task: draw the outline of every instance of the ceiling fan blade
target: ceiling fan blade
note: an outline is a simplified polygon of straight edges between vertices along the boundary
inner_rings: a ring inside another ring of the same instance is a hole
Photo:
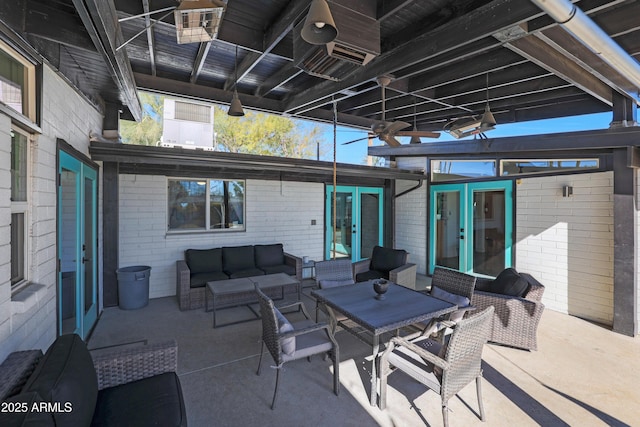
[[[383,141],[388,145],[392,147],[397,147],[401,145],[401,143],[390,134],[388,133],[384,133],[379,135],[379,139]]]
[[[395,134],[397,136],[424,137],[435,138],[439,138],[440,134],[439,132],[423,131],[400,131]]]
[[[387,125],[383,132],[389,134],[394,134],[401,130],[411,126],[410,124],[402,121],[393,121],[395,122],[391,122],[388,126]]]
[[[368,136],[366,137],[360,138],[353,140],[342,143],[341,145],[348,145],[357,142],[365,140],[372,138],[372,136]]]

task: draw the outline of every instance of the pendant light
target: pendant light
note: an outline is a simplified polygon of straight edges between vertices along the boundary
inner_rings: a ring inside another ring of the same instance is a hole
[[[237,81],[238,83],[237,74],[237,60],[238,48],[236,44],[235,51],[235,56],[234,71],[235,75],[234,92],[228,111],[229,116],[237,117],[241,117],[245,114],[240,100],[238,96],[237,89]]]
[[[303,40],[312,45],[322,45],[333,41],[337,36],[338,32],[328,4],[326,0],[313,0],[301,31],[301,36]]]
[[[497,124],[489,106],[489,76],[487,72],[486,79],[486,103],[485,110],[482,116],[479,129],[481,132],[494,129],[494,126]]]

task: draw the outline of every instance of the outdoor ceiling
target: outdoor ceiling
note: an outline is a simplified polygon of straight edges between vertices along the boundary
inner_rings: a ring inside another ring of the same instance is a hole
[[[425,131],[440,131],[452,119],[472,115],[480,116],[486,106],[487,86],[491,109],[498,124],[612,111],[615,103],[635,106],[639,88],[577,41],[530,0],[350,0],[330,2],[340,35],[361,41],[364,49],[380,50],[365,66],[329,59],[329,79],[312,75],[298,67],[302,57],[318,47],[310,45],[301,50],[294,27],[304,20],[311,0],[228,0],[217,38],[207,43],[177,44],[172,12],[163,12],[122,21],[126,18],[179,5],[176,0],[21,0],[0,6],[0,18],[30,41],[44,56],[86,94],[112,104],[123,105],[123,116],[139,118],[142,112],[134,89],[181,95],[223,104],[231,102],[234,88],[234,54],[238,46],[237,89],[244,108],[331,122],[335,100],[339,124],[364,128],[382,118],[381,90],[375,79],[386,74],[393,76],[386,92],[386,120],[403,120]],[[640,58],[640,1],[582,0],[576,4],[632,57]],[[369,34],[379,26],[379,47]]]

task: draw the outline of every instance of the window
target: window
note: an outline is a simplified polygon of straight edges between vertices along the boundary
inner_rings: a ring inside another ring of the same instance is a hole
[[[35,66],[27,61],[6,45],[0,41],[0,101],[33,121],[35,120]]]
[[[231,229],[236,230],[245,230],[244,212],[245,196],[245,181],[206,179],[197,180],[183,179],[168,179],[168,231],[202,231]]]
[[[465,180],[475,178],[495,177],[496,173],[496,162],[492,160],[431,160],[431,180],[434,182],[460,180]]]
[[[26,279],[25,275],[26,267],[26,220],[28,204],[27,201],[27,192],[28,162],[27,158],[28,152],[28,137],[15,129],[11,133],[11,234],[11,284],[15,285],[22,282]]]
[[[550,173],[593,170],[599,168],[599,159],[595,158],[589,158],[585,159],[510,159],[500,161],[501,173],[504,176],[511,175]]]

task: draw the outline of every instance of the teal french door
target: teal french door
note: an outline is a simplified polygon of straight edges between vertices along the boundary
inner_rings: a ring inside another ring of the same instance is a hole
[[[326,238],[325,259],[338,258],[350,258],[353,262],[370,257],[374,246],[383,244],[383,188],[378,188],[343,186],[337,186],[335,206],[336,217],[335,232],[333,219],[334,207],[333,186],[326,186],[326,209],[325,220]]]
[[[496,277],[503,269],[512,265],[513,191],[512,181],[496,181],[490,182],[432,185],[430,189],[431,205],[429,218],[430,234],[430,258],[429,267],[431,274],[436,266],[449,267],[463,272]]]
[[[76,333],[85,339],[97,318],[97,173],[95,169],[64,151],[59,151],[58,216],[58,249],[59,263],[57,296],[58,335]]]

